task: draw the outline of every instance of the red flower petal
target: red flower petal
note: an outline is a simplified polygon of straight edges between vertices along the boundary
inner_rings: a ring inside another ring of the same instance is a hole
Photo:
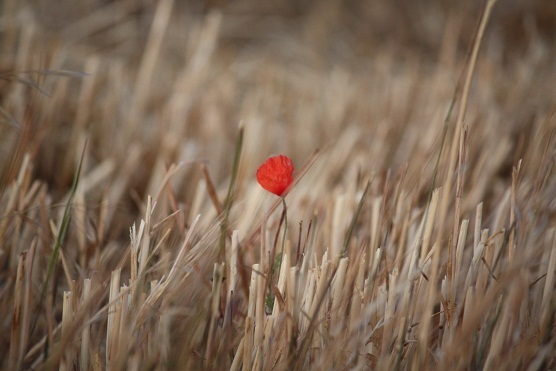
[[[283,155],[278,155],[269,158],[257,169],[256,176],[257,180],[264,189],[279,196],[282,196],[284,192],[290,186],[293,181],[293,174],[294,168],[292,160],[288,157]]]

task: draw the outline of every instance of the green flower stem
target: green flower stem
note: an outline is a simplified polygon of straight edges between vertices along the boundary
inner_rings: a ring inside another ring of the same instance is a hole
[[[287,214],[287,208],[284,195],[280,198],[282,199],[284,219],[284,226],[283,237],[281,247],[280,263],[277,271],[279,275],[279,273],[281,269],[281,265],[284,257],[284,248],[287,230],[288,223]]]

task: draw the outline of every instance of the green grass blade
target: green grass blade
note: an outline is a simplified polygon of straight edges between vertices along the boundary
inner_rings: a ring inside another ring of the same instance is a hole
[[[56,267],[60,251],[68,231],[71,219],[71,212],[73,200],[78,186],[85,152],[87,144],[87,141],[86,141],[81,155],[77,170],[73,178],[68,199],[66,203],[60,227],[50,259],[49,265],[46,277],[43,282],[40,298],[38,302],[35,317],[32,324],[30,333],[32,333],[36,325],[37,317],[38,319],[39,308],[43,306],[46,296],[48,285]]]
[[[341,256],[345,256],[347,252],[347,248],[350,241],[356,224],[361,212],[366,196],[374,178],[372,179],[367,182],[367,183],[362,196],[358,204],[357,210],[353,217],[348,230],[345,237],[341,254]]]
[[[219,247],[220,254],[223,254],[225,247],[227,232],[229,215],[233,202],[233,198],[235,190],[235,186],[237,179],[237,175],[238,175],[242,149],[243,145],[244,129],[241,124],[239,130],[236,140],[234,160],[233,162],[231,178],[225,203],[224,212],[221,224],[221,233]]]

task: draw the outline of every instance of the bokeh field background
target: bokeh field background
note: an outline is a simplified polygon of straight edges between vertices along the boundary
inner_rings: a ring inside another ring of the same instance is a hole
[[[261,370],[430,369],[447,370],[543,370],[556,368],[556,2],[548,0],[521,1],[316,1],[40,0],[28,1],[4,0],[0,4],[0,363],[1,369],[121,370]],[[286,197],[286,215],[279,199],[257,185],[255,170],[269,155],[290,155],[296,167],[295,184]]]

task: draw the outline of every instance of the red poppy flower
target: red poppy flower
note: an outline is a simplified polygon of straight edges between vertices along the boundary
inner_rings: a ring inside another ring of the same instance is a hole
[[[279,196],[282,196],[284,192],[290,186],[293,181],[293,174],[294,168],[292,160],[288,157],[283,155],[278,155],[269,158],[257,169],[256,176],[257,180],[264,189]]]

